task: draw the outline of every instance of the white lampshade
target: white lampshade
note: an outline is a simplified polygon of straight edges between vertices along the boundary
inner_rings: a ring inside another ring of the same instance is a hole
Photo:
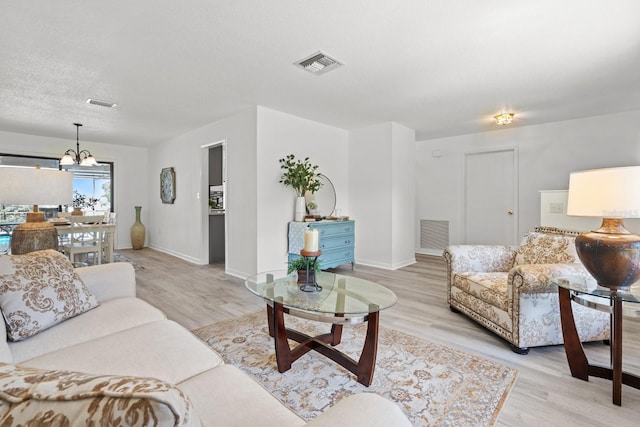
[[[69,172],[49,169],[42,169],[27,167],[0,167],[0,203],[5,204],[28,205],[54,205],[71,204],[73,199],[73,174]]]
[[[624,167],[600,169],[572,172],[570,176],[568,198],[567,215],[574,216],[580,216],[614,218],[640,218],[640,165],[631,167]]]

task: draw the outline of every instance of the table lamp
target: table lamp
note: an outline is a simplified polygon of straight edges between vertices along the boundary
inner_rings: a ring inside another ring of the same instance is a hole
[[[57,231],[53,225],[45,221],[44,213],[38,211],[37,205],[53,205],[68,204],[72,203],[73,183],[73,173],[56,170],[25,167],[0,167],[0,203],[18,205],[33,204],[33,212],[27,213],[26,222],[16,227],[12,232],[11,249],[11,254],[21,254],[46,249],[58,249]]]
[[[597,230],[580,234],[576,239],[576,247],[579,258],[589,272],[597,281],[599,285],[615,290],[628,290],[631,284],[640,279],[640,237],[625,230],[623,218],[640,218],[640,166],[624,167],[578,171],[570,174],[568,197],[567,215],[574,216],[603,217],[602,226]]]

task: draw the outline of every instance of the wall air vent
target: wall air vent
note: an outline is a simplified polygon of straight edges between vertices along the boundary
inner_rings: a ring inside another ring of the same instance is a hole
[[[293,64],[315,75],[320,75],[326,73],[339,67],[343,65],[343,64],[332,58],[320,51],[315,53],[304,59],[298,61]]]

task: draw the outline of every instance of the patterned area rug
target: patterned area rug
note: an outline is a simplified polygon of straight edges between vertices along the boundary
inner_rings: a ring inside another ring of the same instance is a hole
[[[344,397],[353,393],[374,392],[398,403],[414,426],[480,426],[493,425],[500,410],[517,378],[518,371],[498,363],[380,326],[376,369],[372,385],[367,387],[357,383],[354,375],[325,357],[313,351],[294,362],[290,371],[281,374],[277,371],[273,341],[268,334],[265,310],[197,329],[193,333],[222,355],[226,363],[237,366],[250,375],[286,405],[308,421]],[[357,360],[363,345],[366,325],[344,326],[342,342],[337,348]],[[330,326],[286,315],[285,322],[288,327],[313,335],[326,332]]]
[[[113,257],[113,262],[127,262],[131,263],[136,271],[138,271],[145,270],[144,266],[138,263],[133,261],[129,258],[122,254],[118,252],[114,252]]]

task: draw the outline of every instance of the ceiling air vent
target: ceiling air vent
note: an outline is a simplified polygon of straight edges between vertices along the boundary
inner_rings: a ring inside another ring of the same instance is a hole
[[[295,65],[308,71],[315,75],[320,75],[342,66],[343,64],[332,58],[320,51],[306,58],[296,62]]]

